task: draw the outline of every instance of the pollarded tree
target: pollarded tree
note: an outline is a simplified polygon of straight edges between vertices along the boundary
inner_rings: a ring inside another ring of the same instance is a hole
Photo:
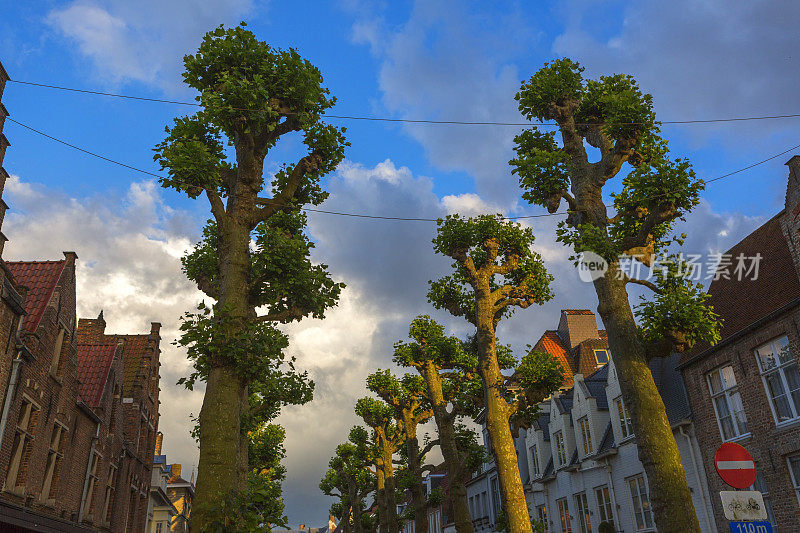
[[[327,495],[338,497],[340,501],[338,507],[340,524],[344,533],[360,533],[364,532],[362,516],[365,505],[363,500],[375,489],[375,477],[370,467],[373,461],[367,430],[360,426],[356,426],[351,429],[348,442],[338,445],[335,456],[329,461],[329,468],[319,485],[321,490]]]
[[[417,426],[428,421],[433,415],[427,396],[423,379],[419,376],[407,374],[399,379],[388,370],[379,370],[367,377],[367,388],[394,409],[394,417],[398,422],[398,428],[404,441],[404,455],[407,465],[408,485],[414,508],[415,532],[428,533],[427,503],[422,487],[424,469],[422,462],[426,454],[435,446],[439,444],[439,440],[430,440],[421,450],[417,433]]]
[[[383,401],[368,397],[358,399],[354,410],[373,431],[373,440],[375,451],[375,462],[377,482],[376,498],[379,505],[379,517],[381,533],[397,533],[399,528],[396,501],[396,485],[394,477],[393,456],[404,442],[403,433],[394,419],[394,409]]]
[[[531,352],[520,363],[513,383],[509,384],[498,361],[496,331],[499,321],[513,310],[543,303],[553,297],[549,285],[552,278],[546,271],[539,255],[532,250],[534,238],[531,230],[497,216],[485,215],[474,218],[462,218],[456,214],[438,222],[437,236],[433,241],[435,251],[454,259],[452,275],[430,282],[429,300],[438,308],[447,309],[452,315],[464,317],[476,327],[477,368],[482,380],[487,427],[492,442],[505,509],[510,529],[513,533],[531,532],[531,524],[517,463],[517,458],[510,426],[510,418],[519,410],[529,410],[560,386],[562,379],[561,367],[553,359],[539,352]]]
[[[418,316],[412,322],[409,329],[410,342],[399,341],[395,345],[394,362],[400,365],[415,368],[424,379],[428,398],[437,425],[439,445],[447,468],[449,493],[453,506],[455,527],[458,533],[473,533],[474,529],[469,511],[465,481],[466,475],[475,465],[469,450],[475,447],[464,449],[458,446],[457,425],[458,417],[467,414],[474,414],[475,406],[482,404],[482,389],[471,376],[477,376],[477,361],[463,349],[461,341],[455,336],[447,337],[444,333],[444,327],[427,316]],[[457,399],[468,395],[470,399],[463,401]]]
[[[214,349],[200,350],[194,364],[207,388],[199,418],[200,452],[195,510],[192,514],[193,528],[202,533],[214,518],[208,513],[247,489],[247,438],[241,420],[249,415],[251,383],[260,379],[247,367],[260,366],[260,359],[272,357],[278,350],[245,353],[251,335],[285,344],[275,326],[310,315],[323,316],[325,309],[336,302],[341,286],[331,281],[324,265],[313,266],[309,259],[310,242],[303,234],[306,218],[297,210],[307,203],[318,204],[327,196],[320,186],[320,178],[334,169],[343,158],[345,141],[341,130],[322,124],[322,114],[336,102],[322,84],[321,72],[293,50],[274,49],[241,26],[230,29],[219,28],[206,34],[197,53],[184,57],[184,81],[199,92],[200,111],[192,116],[176,119],[163,142],[155,148],[155,158],[169,175],[160,183],[195,198],[205,194],[214,219],[206,228],[203,240],[184,262],[185,273],[205,292],[217,301],[213,308]],[[268,154],[285,135],[298,135],[309,152],[293,164],[285,164],[266,182],[263,165]],[[266,313],[256,316],[258,307],[266,308]],[[234,157],[228,158],[227,147],[231,145]]]
[[[593,282],[625,403],[631,415],[637,439],[639,457],[647,474],[658,531],[700,531],[677,446],[664,408],[648,365],[650,359],[687,349],[700,340],[714,344],[719,338],[717,316],[703,304],[708,296],[685,275],[687,269],[670,245],[682,245],[682,237],[672,237],[673,225],[696,205],[704,183],[697,179],[687,160],[670,158],[666,140],[661,138],[650,95],[643,94],[632,76],[615,75],[592,80],[583,79],[581,66],[566,58],[544,65],[529,81],[523,83],[517,97],[520,111],[529,119],[554,120],[558,124],[560,144],[554,132],[541,132],[534,126],[516,137],[516,157],[510,163],[520,180],[526,200],[555,212],[563,200],[567,204],[568,216],[558,229],[558,239],[574,248],[577,263],[579,254],[591,251],[607,261],[606,273],[596,270]],[[641,284],[654,291],[656,297],[633,311],[627,291],[628,283]],[[623,261],[634,260],[650,267],[656,281],[640,280],[626,272]],[[614,215],[610,215],[603,199],[610,181],[622,173],[621,189],[612,194]],[[655,264],[654,257],[667,255],[667,259]],[[594,147],[596,156],[590,157],[586,147]],[[638,327],[634,316],[641,318]]]

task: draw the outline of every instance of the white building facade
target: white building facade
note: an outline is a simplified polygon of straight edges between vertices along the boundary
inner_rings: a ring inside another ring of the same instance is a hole
[[[548,533],[596,533],[602,522],[609,522],[617,532],[656,532],[650,501],[646,475],[639,459],[635,436],[624,404],[613,363],[609,363],[586,377],[575,373],[573,388],[557,393],[541,405],[541,415],[533,426],[515,439],[519,466],[531,518],[539,521]],[[675,368],[677,357],[655,361],[650,368],[664,400],[685,471],[702,531],[712,533],[717,531],[710,509],[711,499],[702,466],[683,383]],[[468,484],[469,505],[477,533],[494,531],[500,509],[499,481],[493,463],[488,463]],[[488,436],[484,428],[484,440],[488,443]]]

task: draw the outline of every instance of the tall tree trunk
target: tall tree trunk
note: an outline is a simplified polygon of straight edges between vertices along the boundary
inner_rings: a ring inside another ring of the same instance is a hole
[[[209,375],[199,420],[200,430],[200,452],[196,493],[197,503],[191,519],[193,529],[201,533],[211,518],[206,507],[219,505],[220,500],[245,488],[247,451],[242,449],[241,415],[243,405],[247,404],[247,387],[238,376],[236,367],[228,361],[215,361]],[[244,210],[230,210],[230,218],[227,223],[219,227],[220,244],[218,252],[220,272],[220,289],[219,308],[226,309],[233,320],[226,322],[225,336],[228,340],[237,337],[244,327],[250,310],[248,299],[249,271],[249,226],[244,220]]]
[[[503,396],[504,380],[497,361],[493,306],[488,297],[489,287],[476,287],[476,308],[479,367],[483,383],[487,425],[495,458],[502,497],[510,533],[532,533],[532,528],[518,465],[516,451],[511,433],[509,422],[510,413],[508,404]]]
[[[382,461],[376,461],[376,473],[377,483],[376,498],[378,506],[379,528],[381,533],[389,533],[385,481],[385,473],[382,465]]]
[[[393,473],[394,471],[392,459],[393,453],[385,450],[383,460],[385,480],[385,489],[388,529],[389,533],[398,533],[399,529],[399,522],[397,513],[396,496],[396,486]]]
[[[455,528],[458,533],[474,533],[474,528],[469,510],[462,461],[455,438],[454,416],[447,411],[447,403],[444,399],[441,378],[437,368],[429,362],[421,370],[426,383],[429,397],[437,426],[441,452],[443,456],[448,475],[449,493],[453,507]]]
[[[422,484],[421,459],[419,453],[419,443],[415,433],[416,433],[415,425],[409,419],[405,423],[407,428],[413,427],[413,430],[408,430],[409,435],[414,435],[406,440],[406,448],[408,460],[408,467],[413,479],[409,490],[411,494],[412,502],[414,509],[415,533],[428,533],[427,508],[427,501],[422,489]]]
[[[609,346],[620,383],[624,404],[632,419],[639,456],[648,478],[649,494],[658,531],[665,533],[701,532],[678,448],[667,417],[663,400],[657,389],[650,370],[644,348],[640,340],[624,283],[615,276],[619,268],[618,264],[612,262],[606,275],[594,282],[599,302],[598,311],[607,330]]]

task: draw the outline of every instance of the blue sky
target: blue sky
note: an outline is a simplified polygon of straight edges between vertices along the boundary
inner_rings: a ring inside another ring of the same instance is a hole
[[[588,77],[623,72],[634,75],[653,97],[661,120],[686,120],[797,113],[800,108],[800,53],[796,32],[800,9],[796,2],[670,1],[459,2],[440,0],[421,2],[300,2],[240,0],[172,1],[81,0],[1,3],[0,58],[12,79],[158,98],[192,100],[193,94],[180,83],[181,55],[194,52],[204,31],[244,20],[257,36],[277,47],[293,47],[319,67],[338,102],[334,114],[419,119],[520,122],[513,97],[520,83],[551,58],[568,56],[583,62]],[[199,410],[200,393],[188,394],[172,384],[187,371],[184,356],[169,345],[180,315],[201,297],[180,275],[178,257],[198,236],[209,207],[156,187],[151,178],[77,152],[6,122],[5,133],[12,143],[3,165],[14,177],[4,195],[11,208],[5,227],[9,258],[56,258],[64,249],[75,249],[82,261],[79,272],[79,314],[94,315],[103,307],[111,329],[137,331],[153,319],[164,322],[161,427],[169,460],[194,465],[197,452],[187,434],[188,413]],[[414,314],[433,312],[424,301],[425,281],[444,271],[446,262],[434,257],[429,245],[433,230],[427,223],[372,222],[313,215],[309,229],[318,246],[314,255],[349,285],[338,308],[324,321],[311,320],[289,327],[293,353],[318,383],[313,404],[288,410],[281,420],[288,432],[286,500],[291,523],[322,522],[329,503],[315,488],[329,455],[354,421],[349,405],[363,392],[363,379],[375,366],[390,366],[392,342],[401,337]],[[399,216],[437,217],[449,211],[530,214],[542,212],[525,204],[507,165],[516,128],[497,126],[414,125],[359,121],[334,121],[347,127],[350,146],[343,166],[325,181],[332,195],[325,206],[333,210]],[[187,107],[72,93],[10,83],[2,99],[14,119],[92,151],[155,173],[151,150],[172,118],[188,112]],[[789,154],[709,186],[700,205],[684,226],[693,253],[724,250],[782,207]],[[797,119],[663,127],[674,155],[690,158],[699,176],[709,178],[735,170],[800,144]],[[523,346],[555,324],[559,307],[596,307],[593,293],[577,281],[564,249],[553,240],[553,218],[534,221],[538,245],[556,278],[556,299],[542,308],[517,314],[502,333],[514,346]],[[297,142],[287,141],[269,156],[273,165],[297,156]],[[437,314],[454,332],[466,332],[464,324]]]

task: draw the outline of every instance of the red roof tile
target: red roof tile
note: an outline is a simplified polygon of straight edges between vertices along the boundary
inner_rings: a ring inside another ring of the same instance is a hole
[[[574,372],[569,353],[563,344],[560,338],[555,330],[546,330],[533,349],[544,351],[552,356],[561,363],[564,370],[564,386],[571,386],[573,380],[572,376]]]
[[[723,320],[721,339],[723,341],[753,323],[788,304],[800,296],[800,282],[786,241],[780,226],[781,212],[742,240],[727,252],[732,258],[733,266],[729,267],[730,279],[720,279],[712,282],[708,291],[710,295],[708,303]],[[760,253],[761,257],[757,279],[745,276],[740,280],[733,274],[737,256],[742,253],[746,258],[753,257]],[[682,355],[681,364],[708,348],[708,344],[704,343]]]
[[[585,309],[566,309],[561,312],[567,315],[594,315],[594,314],[591,310]]]
[[[28,289],[26,297],[25,306],[27,313],[23,322],[23,329],[28,332],[35,332],[59,281],[66,264],[65,260],[55,261],[7,262],[8,267],[17,282]]]
[[[77,352],[77,365],[76,372],[79,383],[79,393],[82,399],[92,408],[98,407],[107,381],[117,347],[117,344],[79,344]]]

